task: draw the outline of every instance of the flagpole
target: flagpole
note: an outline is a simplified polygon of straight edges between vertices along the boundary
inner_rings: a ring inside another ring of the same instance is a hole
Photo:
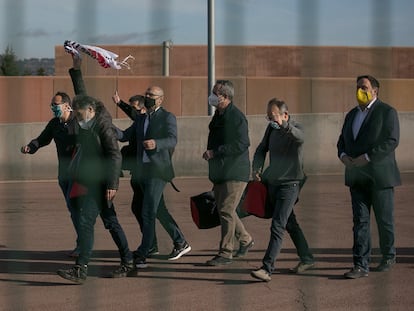
[[[118,93],[118,85],[119,73],[119,69],[116,69],[117,72],[116,77],[116,90]],[[118,119],[118,105],[116,105],[115,118]]]

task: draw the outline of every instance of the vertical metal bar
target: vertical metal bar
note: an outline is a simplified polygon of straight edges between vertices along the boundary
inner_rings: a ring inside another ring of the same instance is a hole
[[[214,6],[214,0],[208,0],[208,92],[207,97],[209,96],[215,82],[215,35],[214,31],[215,27]],[[207,104],[208,110],[208,115],[213,115],[215,111],[215,108]]]
[[[2,20],[6,26],[2,30],[5,34],[7,41],[6,47],[11,48],[17,60],[25,54],[26,44],[24,37],[17,35],[23,33],[27,26],[25,17],[26,9],[26,0],[6,0],[6,9],[2,14]],[[14,274],[21,269],[29,269],[27,261],[19,263],[15,260],[19,255],[19,249],[23,250],[27,249],[28,240],[24,229],[26,219],[23,212],[18,217],[13,218],[6,214],[2,214],[2,218],[6,218],[5,222],[13,221],[13,226],[7,227],[8,229],[5,233],[1,232],[2,240],[7,247],[7,251],[5,257],[4,269],[10,274]],[[13,102],[11,98],[18,99],[14,103],[14,107],[8,106],[7,113],[7,119],[11,120],[10,116],[24,109],[23,101],[24,95],[27,91],[27,86],[21,78],[18,78],[18,82],[13,79],[7,79],[7,84],[11,86],[15,83],[18,85],[19,91],[16,96],[12,96],[8,91],[8,103]],[[11,307],[17,309],[28,309],[27,288],[18,288],[11,294],[7,293],[6,300],[1,305]],[[26,140],[26,134],[22,127],[15,127],[15,132],[12,132],[14,139]],[[23,187],[19,187],[21,192],[19,196],[15,198],[17,202],[16,206],[24,206],[27,195]],[[9,176],[14,176],[13,172],[18,164],[16,160],[10,159],[6,167]],[[22,251],[20,256],[24,260],[28,258],[29,252]],[[2,206],[7,206],[7,203],[0,202]],[[4,198],[3,192],[0,197]],[[5,50],[0,52],[2,55]],[[22,211],[15,210],[14,212],[18,212]]]

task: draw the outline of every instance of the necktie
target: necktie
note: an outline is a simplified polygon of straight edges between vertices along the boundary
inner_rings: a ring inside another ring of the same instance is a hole
[[[147,115],[144,122],[144,139],[145,139],[147,131],[149,126],[150,120],[150,116],[148,113]],[[143,153],[143,163],[150,163],[150,160],[144,148]]]

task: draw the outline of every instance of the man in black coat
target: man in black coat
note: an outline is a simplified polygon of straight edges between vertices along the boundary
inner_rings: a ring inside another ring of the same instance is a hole
[[[392,107],[378,99],[379,83],[375,78],[369,75],[357,77],[357,94],[358,106],[354,108],[346,115],[342,130],[337,144],[338,156],[345,166],[345,185],[350,188],[353,214],[353,233],[354,237],[353,254],[354,267],[348,272],[344,274],[345,278],[353,279],[368,276],[371,250],[370,221],[370,209],[373,208],[377,223],[382,260],[376,271],[388,271],[395,264],[396,252],[394,244],[394,187],[401,184],[400,175],[395,156],[395,150],[399,143],[399,123],[397,111]]]
[[[73,112],[71,100],[68,94],[64,92],[57,92],[52,98],[50,106],[54,116],[48,123],[45,128],[38,137],[32,140],[26,145],[21,147],[21,152],[25,154],[35,154],[40,148],[49,145],[53,139],[56,145],[58,164],[58,183],[64,195],[67,207],[70,213],[72,222],[74,226],[77,236],[75,249],[67,254],[71,257],[78,257],[80,251],[79,242],[79,223],[76,209],[71,204],[69,196],[71,185],[71,179],[68,173],[68,167],[73,154],[75,142],[75,133],[77,126],[77,121]],[[82,79],[77,77],[80,73],[80,68],[81,62],[79,58],[73,57],[73,66],[69,71],[73,82],[75,94],[86,94],[86,89]]]
[[[67,168],[70,162],[73,153],[74,137],[69,133],[73,133],[76,121],[72,108],[70,96],[63,92],[57,92],[52,98],[50,106],[54,116],[48,123],[44,129],[37,138],[31,140],[28,144],[21,147],[21,152],[25,154],[34,154],[41,148],[50,144],[52,140],[54,140],[56,147],[58,163],[58,182],[64,196],[67,207],[70,213],[72,222],[76,232],[77,237],[76,242],[76,247],[67,254],[71,257],[77,257],[79,254],[79,239],[78,235],[79,227],[79,223],[77,219],[75,209],[71,206],[69,198],[70,184],[70,179],[68,175]]]
[[[76,147],[71,162],[66,168],[69,178],[68,198],[74,211],[79,228],[79,255],[73,268],[58,270],[58,274],[62,277],[81,284],[86,280],[88,263],[91,255],[94,237],[94,226],[97,216],[100,215],[106,229],[108,229],[118,249],[121,259],[121,265],[111,273],[111,277],[124,277],[135,270],[133,263],[133,256],[129,248],[125,233],[118,220],[113,202],[119,183],[119,175],[121,164],[121,156],[118,145],[116,129],[112,123],[112,118],[101,101],[86,95],[86,88],[82,77],[80,58],[73,57],[73,67],[69,71],[76,96],[73,101],[73,108],[76,116],[73,128],[69,128],[69,137]]]
[[[236,210],[249,179],[250,171],[249,149],[250,143],[248,133],[248,124],[245,115],[233,104],[234,88],[232,82],[227,80],[218,80],[213,88],[212,93],[209,97],[209,104],[215,107],[216,111],[209,125],[209,132],[207,148],[202,157],[209,163],[209,178],[212,183],[221,225],[221,239],[218,254],[205,263],[210,266],[224,265],[232,263],[235,237],[240,245],[235,257],[244,257],[255,242],[245,228],[237,214]]]

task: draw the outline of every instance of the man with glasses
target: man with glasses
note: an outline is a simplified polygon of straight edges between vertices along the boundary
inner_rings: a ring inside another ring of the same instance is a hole
[[[254,180],[262,181],[266,184],[269,201],[273,208],[269,242],[266,252],[262,260],[262,267],[251,272],[251,276],[262,281],[269,282],[275,267],[275,262],[281,250],[285,229],[289,233],[296,247],[300,260],[299,264],[289,271],[296,273],[302,273],[314,266],[314,258],[310,251],[306,240],[293,212],[293,208],[298,198],[301,182],[305,177],[303,169],[303,155],[304,133],[303,126],[290,118],[287,104],[283,101],[273,97],[267,104],[267,115],[269,123],[261,142],[256,149],[253,160],[252,168]],[[267,153],[269,153],[269,165],[264,171],[263,169]]]
[[[69,196],[70,184],[70,180],[67,169],[72,157],[74,141],[71,138],[70,132],[74,132],[74,128],[76,121],[71,105],[71,99],[65,92],[57,92],[52,98],[50,106],[54,116],[48,123],[45,128],[38,137],[30,141],[28,144],[21,147],[21,152],[25,154],[33,154],[37,152],[39,148],[49,145],[52,140],[55,140],[58,162],[58,183],[64,195],[67,207],[70,213],[72,222],[74,226],[76,233],[78,233],[79,226],[75,212],[70,203]],[[68,254],[71,257],[77,257],[79,253],[79,239],[77,234],[76,246],[75,249]]]
[[[134,253],[136,268],[143,268],[147,267],[146,261],[153,246],[155,235],[155,219],[157,218],[173,240],[175,246],[167,259],[175,260],[192,250],[190,246],[173,218],[166,208],[163,193],[166,183],[171,181],[174,177],[174,171],[171,160],[174,149],[177,143],[177,130],[176,117],[162,107],[165,95],[161,87],[151,86],[145,92],[145,106],[148,113],[138,116],[130,127],[118,134],[121,141],[128,141],[135,135],[137,143],[136,163],[132,168],[131,184],[135,193],[139,193],[142,197],[142,240],[140,245]]]

